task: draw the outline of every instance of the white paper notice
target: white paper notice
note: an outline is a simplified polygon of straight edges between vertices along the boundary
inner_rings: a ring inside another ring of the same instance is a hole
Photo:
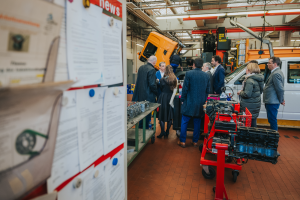
[[[116,19],[107,15],[103,14],[102,19],[102,28],[103,46],[102,46],[104,50],[103,55],[104,77],[104,84],[106,85],[110,85],[123,82],[122,63],[122,45],[121,41],[122,31],[122,21]]]
[[[86,170],[75,178],[60,191],[58,193],[58,200],[82,200],[83,198],[83,188],[85,184],[89,184],[84,182],[86,181],[86,177],[90,177],[92,174],[94,167],[92,166]]]
[[[108,180],[106,180],[106,175],[105,177],[106,171],[108,174],[108,172],[105,167],[105,166],[109,161],[110,163],[110,159],[108,159],[95,167],[92,174],[90,174],[84,178],[83,195],[83,199],[86,200],[109,200],[109,187]]]
[[[77,109],[78,131],[79,154],[80,166],[80,170],[82,171],[90,165],[96,160],[104,154],[103,145],[103,112],[104,96],[106,87],[97,87],[99,88],[77,90]]]
[[[72,86],[79,86],[99,84],[103,82],[104,78],[103,72],[102,49],[102,33],[101,29],[102,15],[102,8],[91,4],[89,8],[84,8],[81,0],[74,0],[72,1],[67,1],[67,56],[70,79],[72,80],[79,81]]]
[[[52,167],[51,176],[47,182],[48,192],[54,191],[59,185],[79,172],[79,164],[78,141],[78,137],[76,105],[76,90],[64,92],[60,117],[60,120],[56,142],[54,157]]]
[[[125,197],[125,192],[124,173],[124,162],[125,164],[124,157],[124,148],[118,152],[111,160],[111,162],[107,165],[108,169],[108,173],[106,173],[106,177],[109,182],[110,194],[110,200],[123,200]],[[113,162],[114,158],[117,158],[118,160],[117,164],[113,166]]]
[[[106,154],[108,153],[120,145],[125,142],[125,129],[124,125],[125,93],[125,87],[113,87],[107,89],[105,94],[104,109],[104,153]]]

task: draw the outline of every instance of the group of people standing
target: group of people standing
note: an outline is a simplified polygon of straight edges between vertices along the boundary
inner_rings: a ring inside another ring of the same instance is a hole
[[[268,121],[272,130],[278,130],[277,117],[278,111],[280,104],[285,105],[284,94],[284,76],[282,72],[279,67],[281,62],[279,57],[271,57],[267,64],[268,68],[271,72],[271,73],[264,84],[264,76],[260,73],[260,69],[257,61],[255,60],[250,61],[246,69],[246,75],[244,80],[242,84],[242,89],[238,93],[241,99],[240,104],[242,110],[248,109],[252,115],[252,121],[251,126],[256,128],[257,124],[257,118],[259,115],[261,107],[261,95],[263,92],[263,102],[265,105]]]
[[[202,58],[197,58],[192,62],[192,70],[186,72],[185,79],[183,85],[181,99],[181,112],[182,116],[179,146],[185,147],[187,127],[189,121],[193,118],[194,126],[192,145],[196,147],[200,134],[201,119],[204,115],[203,107],[209,94],[221,94],[225,79],[225,70],[221,64],[222,60],[217,54],[212,59],[211,63],[203,63]],[[268,78],[264,88],[264,76],[260,73],[260,69],[256,60],[250,61],[247,66],[245,78],[242,85],[242,89],[238,93],[242,110],[248,109],[252,115],[252,127],[256,127],[256,123],[261,107],[261,95],[263,92],[263,101],[265,104],[268,120],[273,130],[278,130],[277,121],[277,115],[280,104],[285,105],[284,96],[284,77],[279,67],[281,60],[277,57],[271,57],[268,63],[268,69],[272,72]],[[146,100],[150,102],[156,102],[156,96],[157,101],[160,105],[158,116],[161,128],[161,132],[158,138],[168,137],[170,128],[174,117],[174,112],[170,102],[172,95],[177,87],[177,79],[174,73],[174,66],[165,64],[164,62],[159,63],[160,70],[156,72],[154,67],[157,61],[156,56],[150,56],[147,63],[139,68],[136,86],[133,96],[133,101],[142,101]],[[151,114],[146,117],[147,122],[151,121]],[[165,130],[165,123],[167,123],[167,127]],[[148,128],[148,123],[146,123],[146,128]]]

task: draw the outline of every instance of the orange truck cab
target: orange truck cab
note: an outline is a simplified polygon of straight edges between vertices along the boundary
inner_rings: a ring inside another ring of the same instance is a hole
[[[139,61],[146,62],[149,57],[153,55],[157,56],[157,62],[155,66],[154,66],[157,71],[159,68],[159,63],[161,62],[165,62],[167,66],[168,65],[170,64],[170,58],[171,56],[174,52],[179,53],[182,48],[181,44],[170,39],[156,32],[151,32],[148,37],[141,52],[138,53],[139,57]]]

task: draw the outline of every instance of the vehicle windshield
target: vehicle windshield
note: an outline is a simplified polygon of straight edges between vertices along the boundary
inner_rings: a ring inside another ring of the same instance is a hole
[[[232,72],[230,74],[226,75],[225,79],[226,83],[227,83],[233,79],[235,77],[242,71],[244,71],[242,70],[246,68],[244,67],[246,67],[248,63],[247,63],[243,65],[238,68]]]
[[[143,53],[143,55],[147,58],[148,58],[153,55],[155,55],[157,48],[156,46],[149,42],[148,43]]]

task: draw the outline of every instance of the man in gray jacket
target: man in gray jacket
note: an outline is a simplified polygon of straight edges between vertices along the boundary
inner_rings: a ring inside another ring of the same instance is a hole
[[[279,57],[271,57],[269,60],[268,64],[268,68],[271,72],[271,73],[266,82],[263,92],[263,101],[265,104],[265,109],[266,107],[268,121],[270,124],[272,130],[278,130],[277,119],[278,110],[280,105],[280,104],[285,105],[284,94],[284,76],[280,68],[279,67],[281,62]]]

